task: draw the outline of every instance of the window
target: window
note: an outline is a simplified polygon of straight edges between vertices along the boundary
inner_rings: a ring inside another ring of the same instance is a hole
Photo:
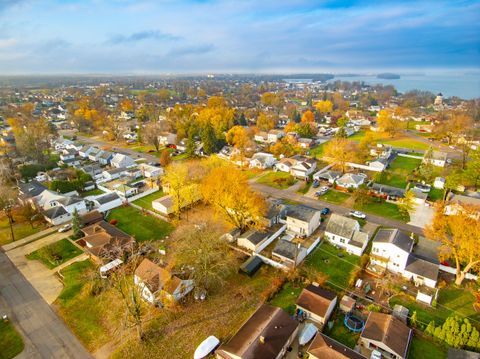
[[[344,238],[340,238],[340,242],[343,243],[345,243],[345,239]]]

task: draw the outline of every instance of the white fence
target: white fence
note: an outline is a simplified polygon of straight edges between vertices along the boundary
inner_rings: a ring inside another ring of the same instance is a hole
[[[439,268],[441,270],[448,273],[456,275],[456,269],[448,266],[442,265],[440,265]],[[467,273],[465,277],[467,279],[476,281],[478,280],[478,276],[470,273]]]
[[[368,171],[381,172],[385,171],[384,170],[384,168],[380,168],[372,167],[355,163],[348,162],[346,165],[353,168],[356,168]]]
[[[422,160],[423,158],[423,156],[416,156],[402,153],[398,153],[398,156],[403,157],[417,159]]]
[[[276,239],[281,234],[285,231],[286,227],[286,225],[283,225],[278,231],[273,234],[260,246],[259,247],[259,248],[254,252],[259,253]]]
[[[291,269],[289,267],[285,265],[268,258],[260,254],[256,254],[263,262],[276,268],[278,268],[287,271]]]
[[[134,196],[128,197],[128,201],[131,202],[135,201],[136,200],[151,194],[159,191],[159,189],[157,188],[152,188],[148,190],[138,194]]]

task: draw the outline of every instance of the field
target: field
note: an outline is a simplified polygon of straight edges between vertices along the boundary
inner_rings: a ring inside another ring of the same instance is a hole
[[[39,232],[45,229],[43,223],[34,223],[34,227],[33,229],[29,222],[21,222],[18,218],[14,217],[16,221],[13,226],[14,235],[16,240],[24,238]],[[0,246],[12,242],[10,228],[8,220],[5,216],[0,216]]]
[[[319,197],[319,199],[325,201],[337,204],[340,204],[344,202],[349,198],[350,198],[350,194],[330,189],[327,193]]]
[[[376,199],[371,202],[366,204],[355,204],[353,209],[368,213],[392,219],[402,221],[406,223],[410,221],[409,215],[407,213],[401,212],[399,208],[396,204],[387,202],[379,199]]]
[[[17,355],[23,351],[24,347],[23,339],[10,322],[4,322],[3,319],[0,323],[0,359],[9,359],[13,358]]]
[[[409,158],[405,157],[397,156],[388,169],[380,175],[376,182],[379,183],[395,187],[404,189],[407,185],[409,176],[413,171],[416,168],[421,164],[421,160],[417,159]]]
[[[63,239],[59,241],[51,244],[50,244],[35,251],[27,255],[26,254],[27,259],[32,260],[38,260],[46,266],[51,269],[56,267],[81,254],[83,250],[81,250],[74,245],[67,239]]]
[[[153,216],[149,215],[145,215],[136,209],[130,206],[125,207],[119,207],[111,211],[108,217],[108,220],[116,219],[118,222],[117,227],[129,234],[135,237],[136,241],[158,240],[170,234],[174,227],[169,223]]]
[[[89,279],[93,278],[95,269],[94,265],[88,260],[80,262],[76,262],[61,271],[63,278],[64,288],[54,304],[58,309],[59,314],[70,328],[86,347],[90,351],[97,349],[112,339],[114,332],[120,328],[123,317],[123,311],[121,299],[116,294],[113,290],[106,290],[97,295],[89,294],[87,290]]]
[[[164,196],[165,194],[160,190],[158,191],[141,198],[134,201],[133,203],[146,209],[150,210],[155,211],[152,206],[152,201],[159,198]]]
[[[179,305],[173,311],[165,310],[159,311],[159,315],[149,323],[146,329],[146,340],[141,343],[136,339],[124,340],[121,347],[113,354],[112,358],[163,358],[167,352],[169,358],[191,358],[196,347],[208,336],[213,335],[223,341],[228,340],[252,314],[262,302],[262,293],[279,273],[271,267],[263,266],[254,276],[250,277],[236,273],[231,275],[224,286],[209,294],[204,302],[198,302],[190,301],[183,305]]]
[[[256,182],[280,189],[285,189],[293,185],[296,181],[294,177],[288,173],[279,171],[277,172],[269,172],[259,178],[258,178]]]
[[[414,359],[418,358],[427,359],[438,359],[447,358],[447,351],[445,347],[439,344],[435,343],[432,339],[421,337],[415,334],[412,339],[411,346],[409,351],[408,358]]]
[[[474,310],[475,297],[468,289],[454,288],[449,288],[441,289],[438,298],[437,307],[433,308],[419,303],[404,295],[399,295],[390,299],[390,306],[397,304],[403,305],[409,309],[410,313],[417,312],[418,321],[425,325],[434,319],[437,325],[444,322],[448,317],[455,314],[462,317],[467,317],[478,325],[480,325],[480,314]]]
[[[421,141],[415,138],[405,135],[401,135],[395,138],[389,138],[386,134],[375,132],[362,130],[347,138],[354,141],[359,141],[364,138],[367,132],[372,134],[374,140],[378,143],[389,145],[393,147],[401,148],[405,148],[415,150],[427,150],[430,146],[430,144]]]
[[[340,249],[338,249],[326,242],[324,242],[313,251],[307,258],[305,265],[310,266],[327,275],[328,276],[327,285],[336,291],[340,291],[344,288],[348,287],[350,273],[359,265],[360,257],[351,255]]]

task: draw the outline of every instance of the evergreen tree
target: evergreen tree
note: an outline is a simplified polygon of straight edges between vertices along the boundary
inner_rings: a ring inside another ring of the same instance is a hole
[[[195,145],[195,141],[192,133],[190,133],[187,140],[186,150],[185,152],[187,157],[190,158],[194,156],[196,147]]]
[[[344,127],[342,127],[336,132],[335,137],[340,138],[346,138],[348,137],[346,131]]]
[[[410,318],[410,325],[414,327],[418,326],[417,325],[417,313],[415,310]]]
[[[73,213],[72,220],[72,224],[73,234],[76,238],[80,237],[82,233],[80,229],[80,217],[78,212],[76,208],[75,208]]]
[[[203,149],[205,154],[209,155],[216,152],[217,148],[217,141],[213,127],[209,124],[207,124],[203,129],[201,133],[201,140],[203,144]]]

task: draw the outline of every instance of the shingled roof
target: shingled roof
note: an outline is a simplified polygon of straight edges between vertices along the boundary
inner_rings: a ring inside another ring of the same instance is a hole
[[[296,304],[304,309],[317,315],[324,318],[332,301],[336,298],[336,294],[332,292],[315,285],[309,285],[303,289],[301,293],[297,299]]]

